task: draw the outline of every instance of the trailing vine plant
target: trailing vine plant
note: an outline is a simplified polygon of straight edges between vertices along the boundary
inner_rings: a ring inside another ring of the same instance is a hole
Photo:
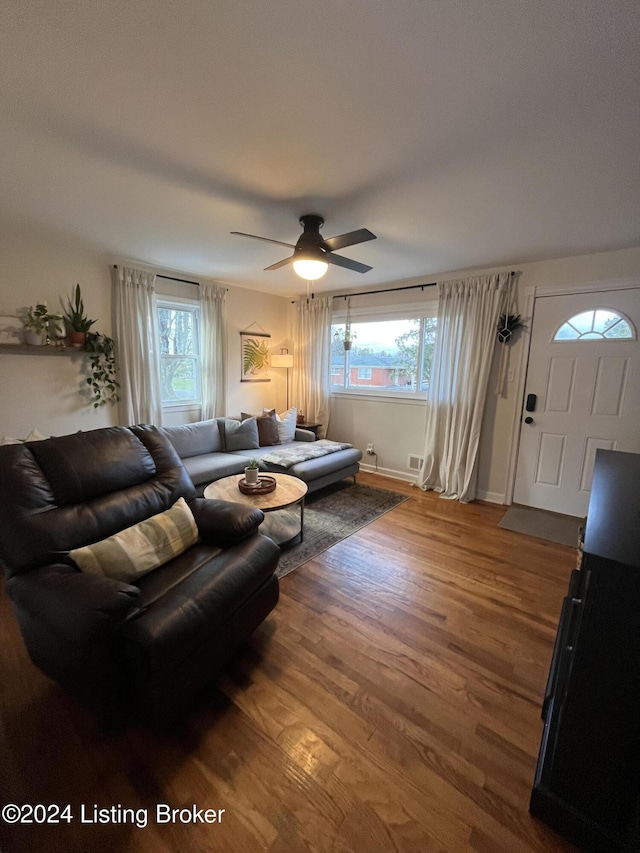
[[[91,390],[93,407],[97,408],[103,405],[116,403],[119,399],[118,389],[120,385],[116,377],[115,342],[111,337],[98,333],[88,332],[86,340],[85,349],[89,357],[91,374],[86,381]]]

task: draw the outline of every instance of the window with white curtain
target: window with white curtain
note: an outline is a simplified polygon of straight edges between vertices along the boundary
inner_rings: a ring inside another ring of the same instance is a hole
[[[201,401],[201,374],[200,351],[200,311],[199,302],[187,299],[173,300],[157,298],[157,314],[160,344],[160,358],[162,401],[163,408],[174,408],[186,405],[199,405]]]

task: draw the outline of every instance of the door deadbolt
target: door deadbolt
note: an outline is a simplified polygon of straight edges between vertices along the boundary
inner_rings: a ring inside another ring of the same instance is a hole
[[[534,421],[533,417],[527,416],[524,420],[525,423],[528,424],[532,424]]]

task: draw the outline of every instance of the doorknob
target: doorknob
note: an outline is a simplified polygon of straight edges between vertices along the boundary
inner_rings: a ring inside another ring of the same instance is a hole
[[[525,418],[524,421],[527,424],[532,424],[534,421],[535,420],[531,417],[529,416]]]

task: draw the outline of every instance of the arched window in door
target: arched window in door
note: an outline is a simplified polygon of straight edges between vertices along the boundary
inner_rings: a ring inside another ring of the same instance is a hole
[[[631,321],[619,313],[610,309],[598,308],[575,315],[561,325],[552,339],[559,342],[565,341],[605,340],[633,340],[637,337]]]

